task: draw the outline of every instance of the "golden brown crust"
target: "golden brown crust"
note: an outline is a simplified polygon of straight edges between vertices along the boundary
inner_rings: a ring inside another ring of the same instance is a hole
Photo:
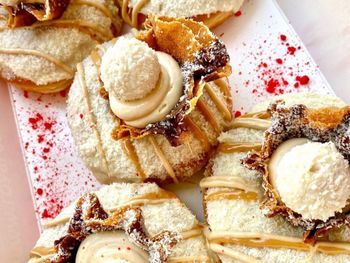
[[[16,6],[6,6],[6,10],[8,11],[8,18],[7,25],[11,28],[31,25],[32,24],[37,21],[46,21],[59,18],[63,13],[71,0],[45,0],[45,4],[40,1],[31,3],[24,3],[20,1]]]
[[[283,101],[278,101],[270,105],[268,111],[272,117],[272,122],[270,128],[265,132],[263,146],[261,152],[252,152],[243,160],[243,164],[249,169],[258,171],[263,177],[263,187],[265,191],[265,199],[262,203],[262,208],[267,209],[269,218],[280,214],[293,225],[303,227],[305,231],[304,236],[304,241],[308,243],[312,243],[316,242],[317,238],[324,235],[330,230],[345,224],[350,225],[350,213],[338,213],[326,221],[306,219],[286,206],[282,201],[278,193],[270,181],[268,165],[271,157],[275,149],[283,142],[291,138],[307,138],[311,140],[320,142],[333,141],[339,151],[345,158],[349,160],[350,146],[345,142],[350,140],[350,135],[345,132],[349,129],[350,117],[350,107],[338,108],[309,109],[302,105],[296,105],[289,108],[283,107]]]

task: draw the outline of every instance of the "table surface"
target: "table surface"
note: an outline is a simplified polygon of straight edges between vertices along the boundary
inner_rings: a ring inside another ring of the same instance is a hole
[[[37,230],[36,219],[29,189],[24,165],[21,150],[19,144],[15,122],[7,89],[0,89],[0,158],[0,183],[2,187],[0,194],[0,209],[2,215],[0,219],[0,255],[1,262],[23,262],[28,252],[33,245],[39,234]],[[330,0],[305,1],[301,0],[277,0],[283,10],[323,73],[338,96],[350,104],[350,88],[342,87],[350,82],[350,16],[350,1],[338,0],[336,5]],[[16,199],[21,206],[20,210],[8,205],[10,199]],[[14,229],[6,226],[13,225],[14,220],[18,228]],[[31,236],[30,239],[19,238],[22,236]],[[19,180],[9,180],[10,176]],[[21,189],[28,189],[26,192]]]

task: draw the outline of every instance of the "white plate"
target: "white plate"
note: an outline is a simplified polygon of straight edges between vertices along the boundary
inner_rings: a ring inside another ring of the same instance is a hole
[[[246,1],[242,9],[242,15],[233,17],[214,31],[223,39],[226,44],[231,58],[233,73],[230,78],[237,116],[247,110],[256,103],[276,94],[293,92],[310,91],[326,94],[333,94],[331,89],[295,32],[287,22],[276,3],[272,0]],[[10,87],[16,119],[25,161],[29,183],[37,216],[39,229],[45,220],[56,215],[62,208],[70,203],[83,193],[95,189],[100,186],[91,174],[84,166],[75,149],[66,118],[66,98],[64,93],[53,95],[40,95],[21,91]],[[200,191],[194,182],[168,186],[167,188],[174,190],[203,221]],[[307,75],[311,81],[306,85],[293,86],[298,82],[295,78]],[[285,41],[281,39],[281,35],[287,36]]]

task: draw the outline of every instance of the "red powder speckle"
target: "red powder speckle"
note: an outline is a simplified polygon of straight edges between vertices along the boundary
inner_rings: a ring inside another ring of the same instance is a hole
[[[29,96],[28,91],[23,91],[23,95],[25,98],[29,98]]]
[[[50,152],[50,148],[44,148],[43,151],[45,153],[49,153]]]
[[[43,189],[39,188],[37,190],[37,194],[41,196],[43,193]]]
[[[292,46],[290,46],[286,49],[288,49],[288,54],[293,55],[295,54],[296,50],[296,48]]]
[[[306,85],[308,84],[310,80],[308,76],[306,75],[302,76],[297,76],[296,79],[300,84],[301,85]]]
[[[45,219],[51,218],[51,215],[49,214],[47,209],[44,209],[41,215],[42,218]]]
[[[60,96],[65,97],[66,97],[67,93],[66,90],[61,91],[59,92]]]
[[[276,92],[276,88],[280,86],[280,84],[278,80],[276,79],[271,78],[267,83],[266,86],[266,91],[269,93],[274,93]]]
[[[286,41],[287,39],[287,38],[283,33],[282,35],[281,33],[280,38],[282,41]]]
[[[84,115],[82,114],[79,115],[81,120],[82,119],[84,118]]]
[[[237,11],[234,15],[237,17],[241,16],[242,14],[242,12],[241,11]]]
[[[44,135],[38,135],[37,141],[38,143],[42,143],[44,140]]]
[[[131,250],[131,247],[127,247],[127,250]]]
[[[50,122],[46,122],[45,121],[44,126],[46,130],[51,130],[52,127],[52,123]]]
[[[294,88],[299,88],[299,86],[300,86],[298,82],[297,82],[295,83],[294,84]]]
[[[277,58],[276,61],[277,64],[283,64],[283,60],[281,58]]]
[[[234,117],[235,116],[237,118],[241,116],[243,114],[239,111],[235,111]]]

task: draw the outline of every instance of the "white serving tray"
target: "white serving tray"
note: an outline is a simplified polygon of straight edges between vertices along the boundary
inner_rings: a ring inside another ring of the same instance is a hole
[[[274,0],[247,0],[242,9],[240,16],[234,16],[214,31],[226,44],[230,55],[233,72],[230,81],[234,98],[235,113],[238,115],[248,110],[253,105],[278,93],[303,92],[310,91],[325,94],[333,94],[332,90],[305,48],[300,39],[288,22]],[[13,87],[9,87],[10,93],[28,178],[28,186],[31,192],[37,218],[39,230],[44,221],[56,215],[62,207],[66,206],[83,193],[100,187],[92,175],[84,166],[75,149],[66,118],[66,96],[62,93],[54,95],[42,95],[31,93],[26,93]],[[203,219],[200,191],[196,184],[200,175],[191,182],[166,187],[175,191],[197,215],[199,219]],[[295,89],[296,76],[309,76],[310,82]],[[292,56],[293,48],[289,52],[287,47],[294,47],[296,51]],[[283,59],[283,64],[278,63],[275,59]],[[287,39],[283,41],[280,35],[285,35]],[[32,229],[33,235],[38,230]],[[276,92],[270,93],[275,87]],[[269,86],[269,92],[265,90]],[[25,234],[30,235],[31,231]]]

